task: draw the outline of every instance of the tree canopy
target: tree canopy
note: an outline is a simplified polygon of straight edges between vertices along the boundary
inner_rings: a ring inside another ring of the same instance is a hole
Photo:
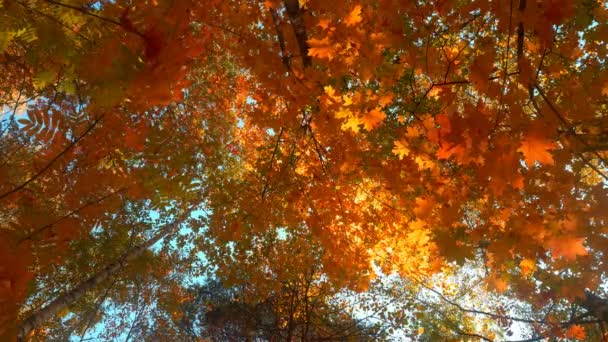
[[[7,340],[82,339],[102,325],[105,339],[243,339],[292,340],[408,338],[414,340],[507,340],[516,335],[526,340],[607,340],[608,294],[606,289],[608,237],[608,7],[606,0],[386,0],[334,2],[315,0],[220,1],[167,0],[0,0],[0,337]]]

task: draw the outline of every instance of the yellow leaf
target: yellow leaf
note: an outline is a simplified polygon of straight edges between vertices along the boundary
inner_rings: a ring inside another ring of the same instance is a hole
[[[349,118],[352,117],[352,113],[348,108],[344,108],[342,107],[334,114],[337,119]]]
[[[536,263],[535,261],[531,259],[526,258],[521,261],[519,265],[521,270],[522,275],[526,277],[532,274],[536,269]]]
[[[341,126],[342,130],[346,130],[351,129],[353,132],[358,133],[359,131],[359,125],[361,124],[360,120],[356,117],[351,117]]]
[[[33,83],[34,87],[38,90],[40,90],[46,87],[46,86],[54,81],[56,76],[56,72],[53,70],[44,70],[36,74],[33,78]]]
[[[438,98],[440,93],[441,93],[443,89],[440,87],[432,87],[434,88],[430,90],[427,97]]]
[[[405,155],[406,156],[409,155],[410,151],[408,147],[406,142],[399,141],[395,141],[394,144],[395,147],[393,148],[392,153],[398,156],[401,161]]]
[[[344,106],[348,106],[352,104],[352,97],[345,95],[343,95]]]
[[[324,87],[324,91],[326,95],[332,99],[333,101],[338,103],[341,102],[341,97],[335,94],[335,89],[330,85]]]

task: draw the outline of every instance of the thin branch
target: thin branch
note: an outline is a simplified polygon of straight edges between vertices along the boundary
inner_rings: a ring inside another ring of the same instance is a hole
[[[85,15],[93,17],[105,22],[118,26],[127,31],[136,34],[145,40],[149,39],[145,35],[137,30],[133,27],[128,27],[121,21],[110,18],[105,17],[90,11],[84,8],[52,0],[43,0],[46,2],[53,5],[73,10],[81,13]]]
[[[478,314],[500,319],[506,319],[519,322],[531,324],[547,324],[546,322],[510,316],[508,315],[501,315],[489,312],[478,310],[472,309],[468,309],[444,296],[442,293],[429,286],[428,286],[421,281],[416,279],[413,279],[423,287],[434,293],[447,303],[455,307],[461,311],[467,313]]]
[[[116,280],[112,281],[98,301],[93,311],[90,315],[88,320],[80,336],[80,342],[84,341],[84,337],[90,326],[95,316],[107,298],[108,294],[115,284],[117,280],[115,279]]]
[[[268,169],[264,186],[262,191],[261,198],[263,203],[265,200],[266,193],[268,189],[269,183],[269,179],[270,179],[269,175],[272,170],[273,163],[276,155],[277,154],[280,141],[281,141],[282,135],[284,131],[283,127],[281,127],[277,140],[274,147],[272,155],[270,160]]]
[[[35,14],[37,14],[51,21],[65,29],[66,29],[82,38],[88,42],[92,42],[92,40],[85,36],[77,30],[74,29],[74,28],[67,25],[58,19],[51,15],[43,12],[37,9],[33,8],[30,7],[26,4],[20,1],[16,1],[16,2],[27,10]]]
[[[598,152],[593,150],[589,144],[577,134],[566,118],[560,113],[552,102],[548,98],[542,89],[537,82],[534,86],[550,109],[555,115],[562,123],[565,127],[568,132],[572,135],[588,149],[592,151],[591,153],[597,157],[601,161],[603,165],[608,165],[608,163]],[[591,163],[582,153],[577,153],[581,158],[585,164],[591,168],[606,180],[608,180],[608,176],[604,173],[596,166]]]
[[[14,193],[19,191],[24,188],[29,184],[34,181],[50,168],[63,156],[73,148],[74,148],[76,144],[84,138],[88,133],[92,131],[95,126],[100,122],[104,115],[101,115],[80,135],[73,141],[62,151],[58,154],[50,161],[39,171],[27,180],[18,186],[0,195],[0,200]]]
[[[70,217],[78,213],[82,210],[92,205],[98,204],[107,199],[125,190],[125,188],[122,188],[115,191],[113,191],[95,200],[86,203],[80,207],[72,211],[50,223],[43,226],[34,230],[30,233],[18,241],[19,245],[27,240],[31,240],[35,236],[39,234],[43,231],[50,228],[55,225],[61,221]]]
[[[520,20],[518,25],[517,38],[517,57],[519,61],[523,56],[524,34],[524,26],[522,21]],[[526,0],[520,0],[519,7],[520,14],[522,14],[526,7]]]
[[[283,32],[280,26],[279,19],[277,11],[273,8],[271,8],[270,11],[273,23],[276,31],[279,44],[281,52],[281,58],[284,65],[288,72],[291,74],[290,58],[286,51],[285,41]]]

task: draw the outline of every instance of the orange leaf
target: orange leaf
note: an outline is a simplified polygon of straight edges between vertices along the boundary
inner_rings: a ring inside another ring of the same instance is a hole
[[[334,51],[330,44],[328,36],[322,39],[318,39],[312,38],[307,41],[310,47],[308,52],[309,56],[323,59],[325,58],[331,60],[334,54]]]
[[[526,258],[521,261],[519,265],[521,270],[522,275],[526,277],[532,274],[536,269],[536,263],[535,261],[531,259]]]
[[[361,120],[366,130],[370,131],[380,125],[380,123],[384,120],[386,116],[385,113],[380,110],[380,108],[376,107],[365,115],[363,116]]]
[[[539,127],[528,132],[521,141],[521,145],[517,150],[523,153],[527,166],[532,167],[536,161],[548,165],[553,165],[554,163],[553,157],[549,151],[558,148],[554,141],[548,138],[541,132]]]
[[[488,278],[488,284],[495,290],[499,293],[503,293],[509,289],[509,285],[507,281],[506,281],[501,277],[497,275],[493,275]]]
[[[347,26],[353,26],[361,22],[362,21],[361,12],[361,7],[360,5],[356,5],[346,18],[345,17],[344,21]]]
[[[569,260],[574,260],[577,256],[582,255],[586,255],[587,251],[583,244],[585,238],[577,238],[569,236],[561,236],[563,237],[554,238],[549,241],[548,244],[552,251],[553,256],[557,258],[563,257]]]
[[[586,336],[586,334],[585,330],[582,326],[578,325],[571,325],[566,332],[565,337],[567,338],[579,340],[584,340]]]
[[[144,143],[145,137],[141,135],[139,131],[129,128],[126,129],[125,144],[126,146],[137,151],[143,151],[144,149]]]

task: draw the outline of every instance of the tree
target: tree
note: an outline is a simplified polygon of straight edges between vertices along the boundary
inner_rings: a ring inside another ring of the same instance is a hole
[[[504,1],[346,1],[336,4],[316,0],[216,1],[203,4],[195,1],[2,1],[0,16],[7,27],[0,33],[1,103],[6,113],[1,123],[0,213],[0,271],[3,326],[15,320],[25,299],[36,295],[27,291],[30,279],[43,279],[54,265],[68,265],[86,235],[100,226],[110,228],[117,211],[131,203],[151,201],[156,208],[179,207],[203,193],[209,226],[188,239],[222,272],[242,271],[263,288],[277,279],[258,279],[258,267],[242,268],[252,248],[264,233],[305,231],[324,252],[320,268],[335,288],[365,289],[378,270],[410,279],[425,279],[472,264],[481,271],[486,289],[530,305],[537,312],[550,312],[534,339],[546,336],[579,338],[590,331],[577,324],[563,325],[581,313],[605,322],[606,302],[601,286],[605,277],[606,181],[608,71],[605,64],[608,11],[605,1],[582,0]]]
[[[192,213],[195,207],[193,206],[180,215],[175,221],[160,228],[158,233],[140,245],[134,246],[128,250],[117,260],[108,265],[80,284],[76,287],[62,294],[51,302],[28,317],[20,324],[18,338],[23,339],[28,336],[30,332],[49,319],[72,304],[79,300],[89,291],[119,271],[128,263],[138,257],[154,244],[165,237],[176,232],[180,226]]]
[[[334,286],[324,274],[321,265],[323,250],[304,232],[279,233],[275,231],[259,234],[251,245],[234,249],[236,254],[245,253],[251,256],[245,260],[225,258],[225,263],[238,262],[234,266],[208,270],[208,275],[203,282],[184,289],[186,299],[180,303],[178,313],[173,315],[172,325],[183,335],[178,338],[152,334],[153,339],[206,340],[218,341],[233,340],[260,340],[265,341],[288,340],[376,340],[384,335],[381,327],[357,316],[346,299],[340,292],[341,288]],[[309,242],[309,248],[300,248],[304,241]]]
[[[222,110],[222,92],[208,95],[205,89],[219,79],[213,80],[196,80],[197,91],[205,92],[205,101],[198,93],[196,100],[154,108],[137,113],[134,108],[116,107],[111,111],[98,113],[86,93],[68,94],[62,90],[49,90],[49,97],[43,97],[36,102],[29,100],[29,107],[24,109],[19,99],[10,108],[2,127],[3,131],[3,195],[2,263],[7,266],[0,271],[3,282],[1,322],[4,329],[7,325],[12,328],[8,333],[14,333],[18,305],[23,303],[33,275],[42,280],[57,267],[67,267],[64,256],[77,257],[73,247],[76,241],[85,242],[79,246],[90,246],[89,232],[110,229],[122,229],[112,223],[125,207],[141,201],[147,202],[149,210],[158,210],[168,205],[177,209],[183,202],[188,202],[204,196],[205,166],[212,164],[229,169],[223,156],[227,150],[223,147],[231,138],[229,127],[231,123],[230,115],[217,116]],[[116,239],[96,253],[111,256],[111,251],[123,247],[125,233],[115,231],[106,233]],[[212,72],[214,60],[205,60],[207,72]],[[183,152],[177,157],[172,153],[177,146]],[[89,269],[80,273],[85,279],[91,274]],[[28,119],[15,119],[24,116],[23,110],[27,110]],[[71,281],[77,281],[74,275],[66,277]],[[230,76],[226,74],[222,81],[230,81]],[[202,135],[201,125],[207,129]],[[216,116],[211,117],[210,107]]]
[[[374,262],[382,265],[387,273],[395,269],[404,276],[436,274],[447,262],[484,259],[489,286],[541,307],[550,305],[551,300],[585,298],[584,289],[596,292],[604,273],[602,254],[606,190],[604,136],[606,121],[606,69],[601,57],[606,55],[605,46],[586,37],[600,37],[606,17],[605,4],[586,1],[500,2],[344,2],[339,5],[309,1],[296,6],[294,1],[267,2],[265,20],[254,32],[242,35],[264,47],[251,48],[242,60],[250,68],[249,89],[255,101],[244,114],[246,129],[266,132],[267,153],[261,155],[257,146],[240,154],[254,166],[243,183],[257,190],[264,207],[251,201],[251,193],[240,190],[238,219],[255,227],[286,226],[295,221],[305,222],[327,249],[326,271],[332,278],[344,277],[344,269],[356,274]],[[281,55],[289,60],[282,73],[262,62]],[[259,7],[242,5],[237,20],[242,20],[244,11],[259,12]],[[287,199],[290,205],[276,208]]]
[[[0,275],[2,282],[0,325],[3,334],[7,323],[12,325],[18,307],[25,298],[28,281],[35,275],[43,275],[48,267],[58,263],[70,241],[83,237],[126,200],[137,200],[145,198],[146,186],[135,180],[143,178],[159,197],[163,198],[162,182],[166,177],[155,170],[156,178],[145,176],[153,164],[137,164],[135,160],[157,152],[159,147],[168,145],[162,132],[173,134],[169,113],[154,116],[152,111],[147,116],[133,115],[156,105],[167,104],[172,98],[181,97],[180,86],[185,80],[185,74],[179,72],[201,46],[189,38],[188,19],[166,23],[166,19],[186,18],[185,8],[164,3],[134,15],[129,12],[140,5],[129,7],[113,2],[83,3],[48,1],[3,1],[0,10],[3,26],[0,36],[0,62],[3,74],[2,87],[2,151],[0,198],[2,202],[2,231],[0,235],[3,265]],[[150,90],[144,98],[137,93],[142,87]],[[147,139],[148,130],[155,131],[154,138]],[[168,56],[177,49],[181,51],[180,55]]]

